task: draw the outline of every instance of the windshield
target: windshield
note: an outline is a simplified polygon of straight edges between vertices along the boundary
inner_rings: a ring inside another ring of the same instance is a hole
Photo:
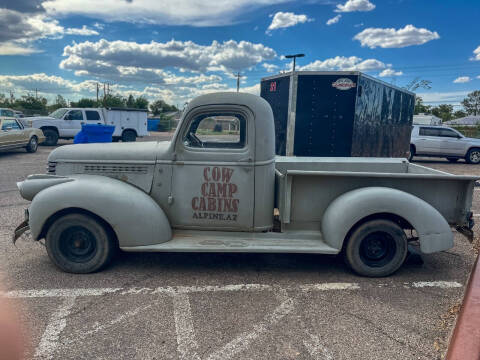
[[[58,109],[50,114],[49,116],[55,118],[59,119],[63,117],[63,116],[67,111],[67,109],[61,109],[63,108],[59,109]]]

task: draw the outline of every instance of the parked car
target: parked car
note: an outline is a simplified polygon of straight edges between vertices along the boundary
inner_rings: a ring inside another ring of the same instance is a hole
[[[114,125],[115,129],[112,140],[117,141],[120,139],[125,142],[135,141],[137,137],[142,137],[148,135],[147,128],[147,110],[137,109],[113,108],[59,108],[48,116],[29,117],[28,119],[30,126],[41,129],[46,138],[45,145],[52,146],[56,145],[59,138],[68,139],[74,138],[77,133],[81,131],[81,124],[99,124]]]
[[[45,139],[45,138],[41,130],[32,128],[25,127],[19,120],[13,117],[8,117],[0,116],[0,150],[7,150],[24,147],[28,152],[32,153],[37,151],[38,144],[42,143]]]
[[[328,158],[275,156],[274,119],[270,105],[260,97],[241,93],[215,93],[198,97],[190,102],[171,141],[122,144],[87,144],[61,146],[50,153],[48,160],[48,174],[32,175],[18,185],[22,198],[32,201],[25,215],[27,219],[15,229],[14,241],[29,228],[34,240],[46,239],[46,249],[52,262],[65,271],[75,273],[87,273],[99,270],[112,258],[116,248],[134,252],[250,252],[344,254],[348,265],[357,273],[366,276],[386,276],[397,270],[406,259],[408,241],[419,241],[422,253],[433,253],[451,248],[454,244],[451,226],[470,237],[473,224],[471,208],[474,184],[478,177],[453,175],[413,164],[402,158]],[[222,133],[207,131],[214,121],[228,118],[240,131]]]
[[[446,158],[451,162],[455,162],[463,158],[469,164],[480,164],[480,139],[470,138],[466,137],[456,130],[445,126],[435,126],[413,125],[410,149],[410,156],[409,160],[412,160],[414,156],[437,157],[442,157]]]

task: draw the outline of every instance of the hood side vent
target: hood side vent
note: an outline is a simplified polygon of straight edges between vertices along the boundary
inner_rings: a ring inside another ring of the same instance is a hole
[[[130,165],[120,165],[104,164],[106,165],[99,164],[91,165],[84,165],[84,173],[91,174],[116,174],[120,173],[141,174],[147,174],[148,170],[148,166]]]

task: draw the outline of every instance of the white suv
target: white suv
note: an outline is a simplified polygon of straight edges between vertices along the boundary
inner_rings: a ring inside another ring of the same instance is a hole
[[[442,126],[414,125],[411,136],[410,155],[409,161],[415,156],[440,157],[445,157],[451,162],[456,162],[459,158],[464,158],[468,164],[480,164],[480,139],[468,138],[464,136],[456,130],[448,127]]]

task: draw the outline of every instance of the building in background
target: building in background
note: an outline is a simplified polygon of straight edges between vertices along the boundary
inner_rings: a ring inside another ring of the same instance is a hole
[[[413,116],[413,124],[416,125],[441,125],[442,123],[442,119],[432,114],[427,114],[421,113]]]

